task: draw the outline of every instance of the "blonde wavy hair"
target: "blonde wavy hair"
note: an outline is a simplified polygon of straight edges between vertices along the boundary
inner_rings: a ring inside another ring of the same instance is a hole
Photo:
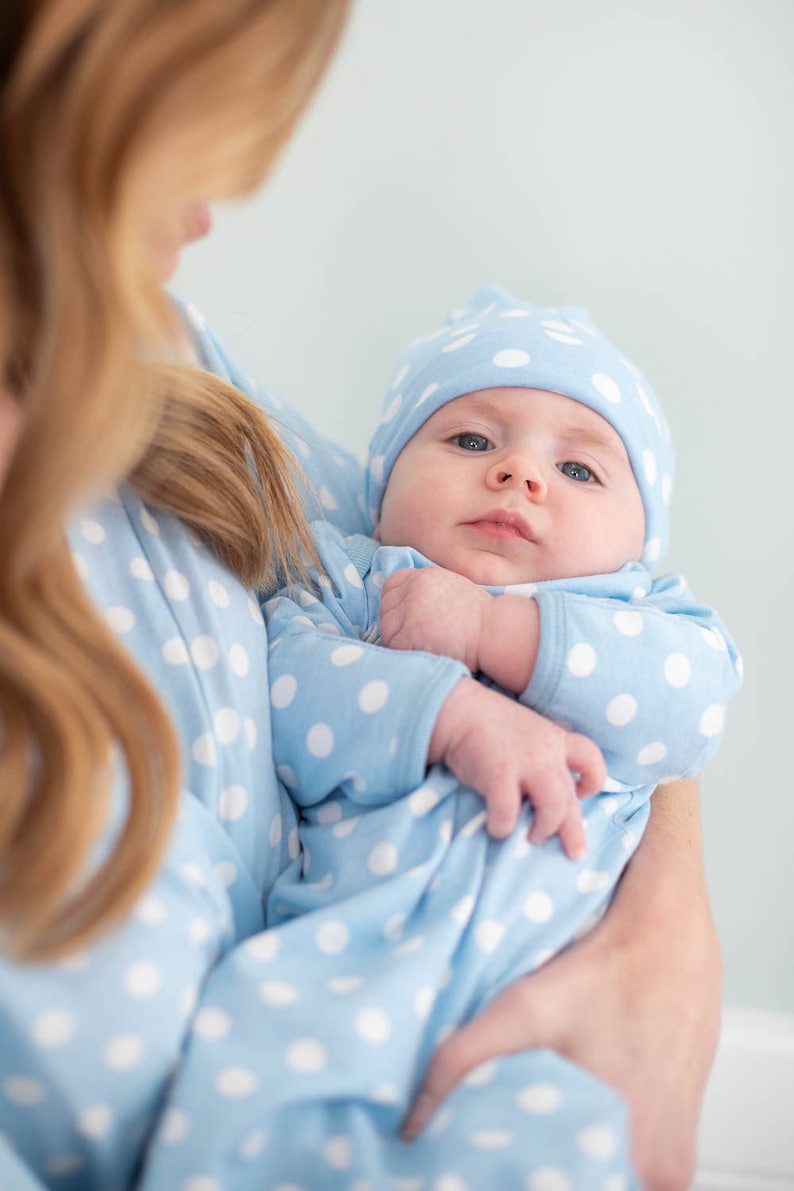
[[[65,521],[80,503],[128,480],[147,501],[177,516],[200,535],[246,585],[267,585],[278,562],[289,569],[307,543],[288,456],[266,418],[233,387],[199,370],[150,362],[174,357],[175,318],[144,248],[147,228],[189,198],[221,198],[248,192],[263,179],[324,71],[343,24],[348,0],[8,0],[0,41],[0,389],[20,405],[22,427],[0,495],[0,923],[6,952],[25,962],[48,959],[81,946],[127,915],[159,865],[176,810],[180,785],[180,750],[170,718],[155,691],[109,630],[83,589],[65,540]],[[96,843],[107,825],[112,772],[120,757],[129,777],[128,811],[107,857],[97,860]]]

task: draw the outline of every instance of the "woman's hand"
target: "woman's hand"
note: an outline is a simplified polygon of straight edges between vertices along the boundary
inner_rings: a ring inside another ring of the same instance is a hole
[[[532,1048],[551,1048],[597,1076],[625,1096],[632,1124],[632,1157],[646,1191],[683,1191],[691,1185],[696,1163],[696,1138],[701,1102],[718,1041],[720,1013],[721,957],[703,880],[696,783],[681,781],[654,793],[651,821],[606,916],[589,935],[535,973],[515,983],[438,1048],[404,1128],[406,1136],[415,1137],[439,1104],[471,1069],[500,1054]]]

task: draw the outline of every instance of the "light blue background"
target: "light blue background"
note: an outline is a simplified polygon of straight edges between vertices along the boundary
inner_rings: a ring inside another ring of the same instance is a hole
[[[347,36],[320,93],[264,192],[233,212],[219,212],[214,237],[187,253],[174,286],[198,304],[249,369],[362,454],[394,359],[405,345],[481,284],[497,280],[531,302],[582,304],[646,372],[667,410],[678,449],[679,472],[668,566],[684,571],[698,594],[722,612],[745,654],[746,686],[729,714],[727,742],[702,777],[709,881],[726,960],[726,1004],[794,1013],[794,799],[788,743],[794,735],[792,596],[793,276],[794,5],[784,0],[358,0]]]

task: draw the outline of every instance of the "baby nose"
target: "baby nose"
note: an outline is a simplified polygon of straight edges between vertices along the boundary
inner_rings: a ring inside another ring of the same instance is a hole
[[[529,460],[504,460],[493,467],[491,471],[492,485],[496,488],[506,488],[523,490],[535,499],[543,498],[547,490],[546,482],[543,477],[541,469]]]

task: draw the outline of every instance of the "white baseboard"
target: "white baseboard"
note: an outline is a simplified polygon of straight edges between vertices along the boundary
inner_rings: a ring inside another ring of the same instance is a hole
[[[794,1191],[794,1016],[730,1009],[724,1010],[719,1050],[706,1095],[699,1137],[699,1169],[694,1191]]]

